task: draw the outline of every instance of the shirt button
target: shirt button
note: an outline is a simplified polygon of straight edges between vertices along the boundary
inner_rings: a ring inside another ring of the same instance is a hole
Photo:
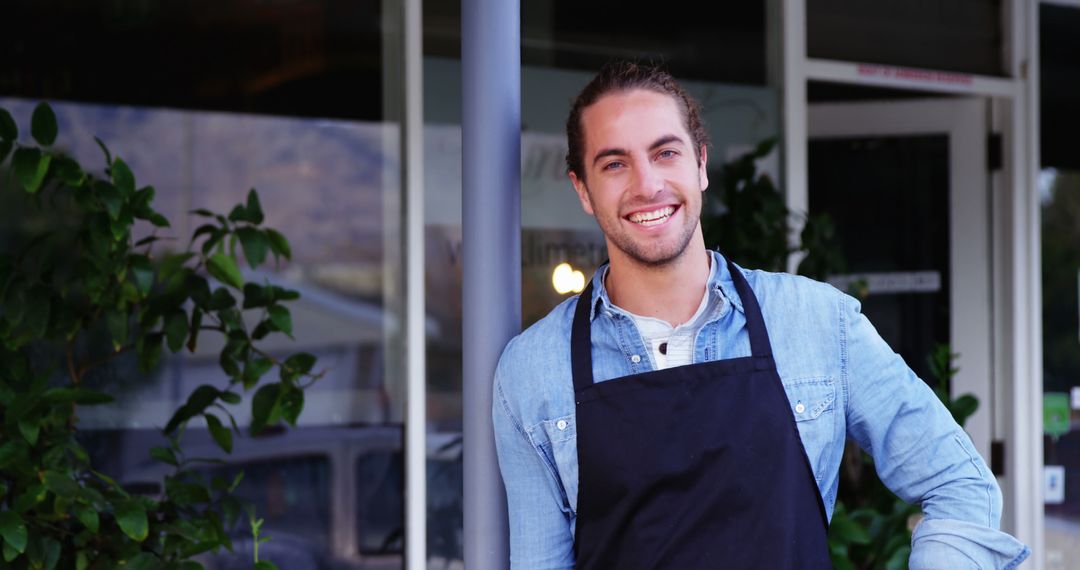
[[[557,429],[561,430],[565,430],[567,426],[568,425],[566,420],[558,420],[556,424]]]
[[[638,363],[641,361],[641,357],[640,356],[635,354],[636,355],[632,355],[631,358],[630,358],[633,363]]]
[[[801,414],[806,411],[804,410],[806,409],[804,404],[800,402],[795,406],[795,410],[797,414]]]

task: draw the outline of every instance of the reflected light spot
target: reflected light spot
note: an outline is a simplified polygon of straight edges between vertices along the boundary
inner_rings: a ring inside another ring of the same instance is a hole
[[[557,265],[554,269],[552,276],[552,281],[554,288],[559,294],[578,293],[584,289],[585,283],[585,279],[584,275],[581,271],[573,269],[570,264],[565,262]]]

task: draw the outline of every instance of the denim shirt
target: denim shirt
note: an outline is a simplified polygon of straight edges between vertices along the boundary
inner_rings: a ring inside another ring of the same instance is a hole
[[[777,367],[829,518],[834,508],[845,439],[851,438],[873,455],[880,479],[903,500],[921,505],[926,517],[915,529],[909,566],[914,570],[937,568],[964,569],[1013,568],[1026,558],[1030,550],[1014,538],[997,530],[1003,501],[997,483],[970,440],[927,385],[886,344],[861,312],[859,302],[828,285],[794,275],[743,270],[762,308]],[[510,512],[511,565],[513,569],[572,569],[578,488],[575,406],[570,353],[571,326],[578,297],[572,297],[509,342],[500,359],[494,383],[493,418],[497,450]],[[630,314],[611,304],[601,278],[606,268],[602,266],[593,277],[592,324],[594,380],[598,382],[653,370],[653,363]],[[712,252],[715,270],[708,283],[708,293],[717,297],[694,345],[694,362],[749,356],[750,350],[742,305],[722,255]]]

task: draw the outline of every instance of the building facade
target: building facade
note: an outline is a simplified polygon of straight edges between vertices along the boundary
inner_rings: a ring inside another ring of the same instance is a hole
[[[482,277],[466,261],[470,245],[463,220],[500,215],[469,204],[466,94],[472,91],[468,42],[480,41],[520,55],[520,224],[507,239],[520,241],[520,326],[530,324],[567,296],[606,258],[603,239],[566,180],[564,123],[571,99],[605,60],[635,58],[662,62],[701,101],[712,141],[710,179],[720,181],[723,166],[771,139],[777,145],[757,162],[757,172],[773,180],[789,211],[793,245],[805,220],[827,213],[838,237],[829,244],[845,265],[825,277],[839,287],[864,286],[866,312],[892,346],[926,379],[931,372],[925,357],[942,343],[958,354],[952,392],[975,395],[981,405],[965,426],[1002,483],[1006,506],[1003,527],[1033,547],[1032,568],[1080,568],[1080,276],[1080,155],[1073,140],[1080,123],[1080,0],[965,0],[918,2],[831,0],[762,0],[724,5],[715,18],[686,7],[602,3],[522,2],[519,34],[500,34],[469,21],[483,3],[406,0],[234,0],[210,2],[16,1],[3,9],[10,29],[0,39],[0,105],[27,124],[36,101],[49,100],[58,113],[64,149],[91,165],[98,159],[97,135],[159,191],[160,209],[178,222],[174,234],[187,237],[198,223],[183,214],[198,207],[224,211],[256,187],[269,221],[292,239],[294,259],[253,278],[286,284],[303,294],[294,311],[294,341],[274,340],[268,352],[308,350],[328,372],[310,391],[298,429],[238,443],[227,470],[242,466],[249,475],[240,492],[266,514],[270,553],[295,561],[288,568],[500,568],[466,544],[505,539],[480,534],[465,489],[490,489],[492,503],[502,496],[493,463],[468,464],[464,448],[490,446],[490,436],[464,412],[486,378],[467,378],[468,284]],[[118,402],[82,417],[103,469],[133,486],[156,484],[162,473],[146,453],[171,413],[200,384],[224,381],[212,342],[176,356],[148,377],[128,379]],[[213,448],[209,436],[195,429],[190,445]],[[712,215],[724,206],[707,197]]]

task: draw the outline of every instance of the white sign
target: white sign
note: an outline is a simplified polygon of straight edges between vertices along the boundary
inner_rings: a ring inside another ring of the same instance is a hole
[[[847,291],[853,283],[862,280],[866,282],[868,291],[870,295],[893,293],[933,293],[941,290],[941,276],[939,271],[918,271],[914,272],[888,272],[862,273],[832,276],[827,281],[841,291]]]
[[[1080,386],[1075,386],[1070,389],[1071,399],[1071,408],[1073,409],[1080,410]]]
[[[1065,467],[1058,465],[1046,465],[1044,468],[1044,504],[1062,504],[1065,500]]]

